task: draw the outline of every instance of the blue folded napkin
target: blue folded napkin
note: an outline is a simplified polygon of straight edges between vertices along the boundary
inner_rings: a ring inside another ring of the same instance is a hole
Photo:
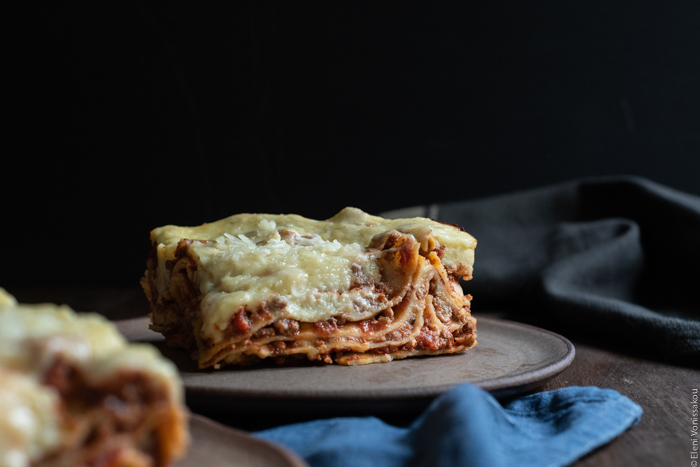
[[[615,438],[640,419],[643,408],[613,390],[594,387],[570,387],[526,396],[502,406],[489,394],[473,385],[462,384],[442,395],[408,428],[394,427],[374,417],[356,418],[339,418],[289,425],[255,433],[259,437],[285,446],[303,457],[312,467],[403,466],[421,466],[450,467],[461,466],[496,467],[517,465],[521,467],[551,467],[568,465],[583,455]]]

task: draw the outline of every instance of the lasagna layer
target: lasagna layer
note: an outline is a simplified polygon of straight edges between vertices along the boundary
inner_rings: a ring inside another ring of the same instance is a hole
[[[49,467],[76,466],[145,467],[167,466],[184,452],[187,444],[186,417],[179,378],[173,365],[161,357],[155,348],[140,344],[128,344],[110,323],[96,315],[77,315],[68,308],[49,305],[17,305],[13,298],[0,289],[0,417],[0,467],[27,467],[33,465]]]
[[[348,207],[329,221],[314,221],[296,216],[240,215],[195,228],[168,226],[152,231],[153,248],[142,284],[152,306],[152,329],[164,334],[169,345],[188,349],[202,368],[231,364],[247,364],[267,357],[283,364],[300,358],[349,365],[388,361],[401,357],[459,352],[476,344],[476,321],[470,314],[470,296],[464,296],[458,278],[471,279],[475,239],[458,228],[422,218],[390,220],[375,217]]]

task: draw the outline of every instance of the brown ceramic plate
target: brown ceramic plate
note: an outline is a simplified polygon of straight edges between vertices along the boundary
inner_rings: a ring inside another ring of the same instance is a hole
[[[515,322],[493,318],[477,317],[478,346],[459,354],[413,358],[385,363],[356,366],[317,364],[292,367],[277,367],[272,365],[244,368],[229,368],[200,370],[185,351],[166,347],[162,336],[148,329],[148,318],[142,318],[118,322],[118,327],[127,338],[133,341],[151,342],[157,346],[165,356],[173,360],[180,370],[188,396],[188,403],[225,401],[238,402],[264,399],[267,405],[279,401],[283,410],[294,407],[290,402],[330,402],[337,407],[339,401],[346,403],[357,401],[380,401],[383,407],[396,401],[420,398],[432,398],[461,383],[473,383],[499,397],[509,397],[538,387],[567,368],[574,358],[574,347],[566,338],[549,331]],[[246,403],[238,403],[237,410],[245,410]]]
[[[190,415],[190,433],[192,439],[186,457],[175,464],[175,467],[307,467],[309,465],[295,454],[288,451],[279,446],[251,436],[240,430],[230,428],[198,415]]]

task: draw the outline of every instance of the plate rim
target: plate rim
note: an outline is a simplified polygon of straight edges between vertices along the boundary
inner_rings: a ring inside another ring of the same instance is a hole
[[[281,459],[286,462],[288,467],[309,467],[309,465],[303,458],[293,451],[277,443],[255,436],[250,432],[226,425],[210,418],[202,415],[190,412],[188,415],[190,426],[190,430],[192,430],[191,425],[193,421],[207,426],[211,429],[219,431],[225,431],[227,435],[239,439],[244,444],[250,443],[264,447],[268,450],[273,451]],[[187,452],[184,457],[176,462],[173,466],[177,467],[178,463],[187,462]]]
[[[567,338],[555,332],[535,326],[515,321],[490,316],[476,316],[477,321],[481,320],[512,328],[526,329],[533,332],[545,334],[562,342],[567,349],[561,357],[543,367],[533,370],[529,370],[513,375],[507,375],[481,381],[424,386],[416,388],[360,389],[323,390],[318,392],[311,390],[281,391],[226,389],[218,387],[192,387],[183,382],[188,398],[224,398],[234,400],[321,401],[372,401],[405,400],[436,397],[459,384],[473,384],[499,398],[517,394],[539,387],[565,370],[575,359],[575,347]],[[437,356],[417,357],[418,358],[459,358],[463,353]],[[133,322],[144,318],[129,319],[120,322]]]

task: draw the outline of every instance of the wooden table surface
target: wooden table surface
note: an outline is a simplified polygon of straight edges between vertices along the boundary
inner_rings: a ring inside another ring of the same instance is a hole
[[[595,386],[613,389],[625,395],[642,406],[644,413],[640,422],[607,445],[596,450],[573,464],[577,467],[672,466],[691,466],[691,456],[692,446],[691,429],[693,422],[691,398],[693,389],[700,389],[700,362],[694,363],[694,368],[625,354],[620,351],[591,344],[575,339],[570,339],[576,347],[576,358],[570,367],[539,390],[549,390],[571,386]],[[53,289],[7,288],[9,292],[25,303],[50,302],[67,304],[79,311],[96,311],[114,320],[142,316],[149,312],[149,305],[140,289],[81,289],[57,288]],[[495,312],[489,316],[509,317]]]

